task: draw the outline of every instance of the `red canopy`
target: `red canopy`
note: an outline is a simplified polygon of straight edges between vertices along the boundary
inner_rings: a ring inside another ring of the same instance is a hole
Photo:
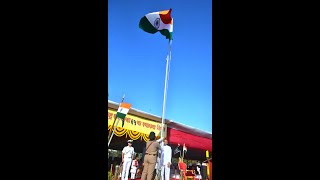
[[[210,150],[208,151],[212,152],[212,139],[202,137],[187,133],[175,129],[169,128],[168,129],[168,138],[169,144],[181,144],[179,145],[183,146],[184,142],[187,148],[192,148],[204,150]]]

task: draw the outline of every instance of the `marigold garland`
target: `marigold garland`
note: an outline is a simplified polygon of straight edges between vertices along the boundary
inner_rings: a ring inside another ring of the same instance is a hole
[[[114,132],[115,135],[119,137],[120,137],[126,134],[127,131],[128,130],[120,127],[117,127]]]
[[[141,133],[137,131],[130,130],[127,132],[129,136],[132,140],[136,140],[139,139],[142,133]]]
[[[149,139],[148,135],[149,136],[150,135],[144,134],[143,135],[142,134],[143,140],[147,142]]]
[[[140,139],[145,141],[145,142],[149,141],[149,134],[145,134],[138,131],[136,131],[125,129],[121,127],[117,127],[114,132],[114,136],[115,135],[119,137],[121,137],[125,135],[127,136],[125,137],[129,136],[129,138],[133,140],[137,140]],[[108,131],[111,130],[111,125],[108,126]],[[160,136],[157,136],[156,139],[160,139]]]

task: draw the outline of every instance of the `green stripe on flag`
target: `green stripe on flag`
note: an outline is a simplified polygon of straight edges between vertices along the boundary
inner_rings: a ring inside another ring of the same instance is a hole
[[[124,119],[126,115],[126,114],[121,113],[117,112],[116,117],[119,118]]]
[[[149,33],[151,33],[153,34],[159,31],[150,23],[148,19],[144,16],[145,17],[141,18],[139,25],[140,28],[145,31]]]
[[[160,30],[160,33],[165,36],[166,36],[166,39],[172,40],[172,33],[173,35],[172,31],[171,34],[168,29],[162,29],[164,30]]]

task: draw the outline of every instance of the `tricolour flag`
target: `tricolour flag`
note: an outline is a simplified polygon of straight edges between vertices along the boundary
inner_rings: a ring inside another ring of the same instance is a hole
[[[183,148],[183,152],[187,153],[185,152],[187,152],[187,148],[184,143]]]
[[[172,40],[173,26],[173,18],[171,18],[171,13],[172,9],[163,11],[157,12],[155,12],[147,14],[140,20],[139,27],[146,32],[153,34],[154,34],[159,31],[162,35],[166,36],[166,39]]]
[[[124,119],[126,115],[131,107],[131,104],[127,103],[120,103],[120,105],[117,112],[116,116],[117,118],[121,118],[122,120],[122,128],[124,124]]]

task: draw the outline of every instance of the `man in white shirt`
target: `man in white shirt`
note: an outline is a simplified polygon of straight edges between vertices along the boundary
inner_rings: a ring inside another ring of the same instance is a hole
[[[172,150],[170,146],[168,146],[168,142],[167,139],[164,139],[164,144],[163,148],[161,152],[161,159],[160,163],[161,167],[161,180],[168,180],[170,179],[170,169],[172,154]]]
[[[132,140],[128,140],[127,143],[128,141],[128,146],[126,146],[123,148],[122,155],[122,163],[123,163],[121,176],[121,180],[128,180],[129,171],[132,160],[134,156],[134,148],[132,146]]]

